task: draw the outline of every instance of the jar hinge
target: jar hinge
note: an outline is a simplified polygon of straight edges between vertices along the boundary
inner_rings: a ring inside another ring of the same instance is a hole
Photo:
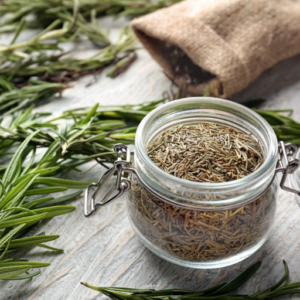
[[[102,206],[118,198],[125,192],[131,188],[131,184],[129,180],[123,177],[123,172],[131,172],[132,170],[130,167],[131,161],[131,157],[133,154],[127,146],[123,144],[119,143],[114,146],[114,150],[117,155],[117,160],[114,162],[113,167],[106,171],[99,180],[98,182],[90,184],[85,191],[85,198],[84,213],[86,217],[90,216],[94,212],[98,206]],[[109,179],[116,174],[117,176],[116,181],[111,188],[110,187],[99,202],[95,202],[97,194],[100,190],[109,180]],[[126,154],[126,160],[121,158]]]
[[[275,172],[275,173],[279,173],[279,172],[283,173],[283,175],[280,183],[280,187],[284,190],[300,195],[300,191],[292,188],[287,185],[288,179],[288,175],[293,173],[298,169],[300,164],[299,160],[295,158],[296,153],[298,149],[296,145],[290,143],[286,144],[282,141],[280,141],[278,147],[279,158]]]

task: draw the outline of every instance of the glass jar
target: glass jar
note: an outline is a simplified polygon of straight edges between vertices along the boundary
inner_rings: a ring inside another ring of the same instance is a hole
[[[123,145],[117,145],[116,150],[118,158],[113,168],[107,171],[98,183],[93,184],[87,189],[86,198],[86,215],[90,214],[88,203],[90,188],[97,188],[91,199],[90,211],[94,211],[97,205],[103,205],[118,197],[128,190],[127,208],[129,219],[134,230],[142,242],[153,252],[166,260],[183,266],[195,268],[217,268],[234,264],[248,257],[260,248],[268,237],[274,221],[278,184],[276,173],[280,171],[288,174],[298,169],[299,161],[293,158],[297,149],[292,145],[286,146],[282,143],[279,149],[275,133],[269,124],[254,111],[234,102],[210,97],[198,97],[178,100],[160,106],[147,115],[140,124],[137,130],[135,144],[134,161],[130,157],[134,154]],[[260,143],[264,156],[264,163],[253,173],[243,178],[232,181],[219,183],[202,183],[185,180],[168,174],[153,163],[147,154],[147,146],[156,136],[170,127],[181,124],[188,124],[205,121],[226,124],[252,134]],[[116,185],[95,205],[96,193],[112,175],[118,173]],[[121,177],[124,172],[130,172],[129,179]],[[111,197],[112,191],[116,187],[117,193]],[[127,158],[123,161],[122,156],[126,153]],[[280,183],[285,188],[285,180]],[[279,157],[283,158],[278,162]]]

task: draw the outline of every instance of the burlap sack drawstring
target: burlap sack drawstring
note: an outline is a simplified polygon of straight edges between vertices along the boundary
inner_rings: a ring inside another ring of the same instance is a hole
[[[139,18],[132,21],[132,26],[139,39],[152,56],[161,66],[167,75],[179,86],[185,86],[190,94],[203,94],[210,85],[210,95],[218,97],[228,97],[244,88],[264,71],[280,61],[300,53],[300,0],[187,0],[180,3]],[[185,55],[184,60],[188,62],[188,67],[178,73],[173,60],[175,51],[180,51]]]

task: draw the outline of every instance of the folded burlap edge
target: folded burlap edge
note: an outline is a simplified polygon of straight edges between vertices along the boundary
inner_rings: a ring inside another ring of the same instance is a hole
[[[159,49],[160,42],[167,42],[178,46],[198,65],[204,70],[216,75],[215,79],[196,85],[189,85],[186,90],[192,94],[204,94],[208,86],[210,87],[210,95],[218,97],[227,97],[235,92],[244,88],[249,82],[249,75],[242,61],[223,39],[210,28],[197,20],[197,24],[194,24],[195,21],[191,18],[186,19],[178,26],[174,27],[174,20],[166,14],[166,10],[174,9],[178,10],[185,3],[183,2],[169,8],[165,8],[142,17],[133,20],[131,24],[134,31],[141,42],[151,55],[160,65],[164,70],[167,76],[179,86],[184,84],[183,80],[174,76],[170,65],[167,60]],[[228,78],[227,70],[229,65],[234,70],[235,76],[239,80],[233,84]],[[211,53],[218,53],[212,57]]]

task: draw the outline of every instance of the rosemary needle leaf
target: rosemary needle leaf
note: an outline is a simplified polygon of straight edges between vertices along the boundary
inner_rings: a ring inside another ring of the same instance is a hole
[[[289,138],[288,140],[284,140],[290,142],[291,143],[299,146],[300,144],[300,138],[296,139]]]
[[[65,205],[66,206],[59,206],[47,207],[35,209],[32,211],[39,214],[43,214],[46,213],[45,217],[44,217],[45,219],[52,218],[52,217],[60,215],[69,213],[75,210],[77,208],[73,206],[69,206]]]
[[[203,295],[207,295],[211,294],[216,291],[220,289],[221,288],[226,285],[226,283],[222,283],[217,285],[216,285],[201,291],[202,294],[203,292]]]
[[[20,88],[14,87],[14,89],[4,92],[0,96],[0,112],[6,112],[2,115],[9,115],[14,112],[27,105],[27,106],[42,100],[53,96],[56,94],[60,93],[65,89],[69,87],[69,86],[63,84],[57,83],[50,83],[42,81],[31,81],[25,86]],[[0,68],[0,73],[4,70]]]
[[[0,203],[0,208],[6,208],[9,204],[9,207],[15,206],[16,203],[23,197],[26,190],[31,186],[34,181],[38,176],[39,175],[29,175],[20,182],[15,186],[11,189],[7,195],[3,197]]]
[[[60,169],[60,166],[55,166],[57,167],[52,167],[41,169],[33,170],[25,169],[24,167],[23,174],[25,170],[26,175],[21,176],[20,178],[15,181],[15,184],[17,184],[29,175],[33,175],[40,174],[38,175],[43,176],[55,173],[57,171]],[[30,165],[32,164],[31,162]],[[34,159],[34,156],[33,157]]]
[[[260,261],[255,263],[249,267],[243,272],[238,276],[230,282],[223,286],[221,288],[214,292],[209,295],[220,295],[228,293],[239,288],[249,280],[257,271],[260,267],[261,266],[261,262]]]
[[[115,78],[121,74],[129,68],[134,62],[137,58],[137,54],[135,52],[131,52],[133,53],[130,53],[125,57],[120,60],[108,71],[107,76],[108,77]]]
[[[11,242],[11,248],[18,248],[23,247],[32,246],[46,242],[55,240],[55,239],[59,238],[59,235],[45,235],[43,236],[36,236],[24,238],[16,239],[12,241]]]
[[[40,274],[42,272],[40,271],[36,271],[38,272],[31,273],[27,273],[23,275],[10,277],[11,278],[2,279],[5,280],[21,280],[30,279]]]
[[[41,198],[33,200],[26,202],[25,201],[23,205],[21,206],[24,208],[32,208],[40,204],[41,203],[42,203],[55,199],[52,197],[44,197],[46,198]]]
[[[46,267],[50,265],[49,263],[34,262],[24,261],[19,261],[1,262],[0,260],[0,267],[2,267],[7,266],[5,267],[12,266],[22,266],[22,265],[26,266],[30,266],[32,268],[39,268]]]
[[[34,246],[47,249],[53,251],[57,253],[63,253],[64,251],[63,249],[57,248],[42,244],[37,244]]]
[[[24,193],[24,196],[37,195],[43,194],[47,194],[61,192],[68,190],[68,189],[69,188],[65,187],[57,186],[59,187],[54,187],[40,188],[28,190]]]
[[[22,153],[25,149],[27,146],[29,142],[38,132],[38,131],[31,133],[24,141],[21,146],[20,146],[11,160],[10,163],[6,169],[2,179],[4,185],[8,183],[7,182],[11,180],[14,173],[18,165],[19,159]]]
[[[0,247],[7,243],[11,238],[25,226],[25,224],[21,224],[19,225],[10,231],[3,237],[0,240]],[[0,263],[1,265],[1,260]]]
[[[1,221],[0,224],[0,229],[5,228],[7,228],[15,226],[21,224],[26,224],[34,222],[34,223],[39,221],[43,219],[47,216],[47,213],[43,213],[43,214],[20,218],[12,220],[5,221]]]
[[[51,186],[62,186],[67,188],[76,189],[81,189],[86,188],[89,184],[93,183],[91,182],[79,181],[71,180],[56,178],[42,177],[40,177],[36,179],[35,183],[40,184],[45,184]]]
[[[270,287],[268,291],[272,291],[277,289],[279,287],[289,279],[289,269],[287,264],[285,260],[283,260],[283,263],[285,268],[285,272],[282,278],[274,285],[271,288]]]
[[[260,110],[254,109],[254,111],[261,115],[272,127],[274,130],[278,139],[283,141],[292,143],[300,146],[300,123],[293,119],[289,116],[285,115],[286,113],[291,114],[293,110]]]
[[[75,210],[76,208],[73,206],[55,206],[51,207],[45,207],[31,210],[31,212],[35,213],[37,216],[40,216],[40,220],[45,219],[51,218],[55,216],[64,214],[69,213]],[[8,218],[9,220],[13,220],[18,219],[16,220],[24,219],[26,219],[24,218],[30,214],[27,212],[23,212],[16,215],[14,215]],[[0,225],[1,227],[1,223],[0,221]]]
[[[63,203],[74,199],[80,195],[81,193],[82,195],[82,191],[78,191],[67,195],[55,198],[56,199],[52,198],[52,199],[45,202],[41,202],[41,201],[37,204],[39,208],[42,207],[48,206],[52,206],[54,205]]]
[[[24,266],[16,266],[4,267],[0,267],[0,280],[3,280],[8,279],[26,272],[30,269],[30,266],[26,266],[26,265]]]

